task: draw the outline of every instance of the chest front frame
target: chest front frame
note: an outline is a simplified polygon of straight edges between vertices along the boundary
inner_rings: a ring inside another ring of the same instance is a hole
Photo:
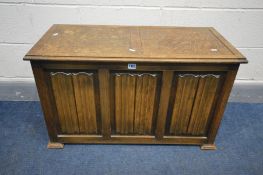
[[[128,63],[100,63],[78,62],[31,61],[31,63],[47,127],[50,140],[49,147],[62,147],[62,143],[82,143],[127,144],[184,144],[201,145],[203,149],[215,149],[215,139],[231,89],[233,85],[239,64],[194,64],[190,63],[186,64],[176,64],[136,63],[136,70],[132,70],[128,69]]]

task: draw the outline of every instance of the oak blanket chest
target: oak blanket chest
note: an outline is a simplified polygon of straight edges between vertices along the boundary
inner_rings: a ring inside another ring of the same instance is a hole
[[[25,56],[23,60],[30,60],[32,67],[50,140],[47,148],[63,148],[65,143],[154,144],[185,144],[200,145],[202,149],[215,149],[215,139],[234,80],[239,67],[240,63],[247,63],[246,58],[240,53],[213,28],[209,27],[190,27],[114,26],[76,25],[53,25]]]

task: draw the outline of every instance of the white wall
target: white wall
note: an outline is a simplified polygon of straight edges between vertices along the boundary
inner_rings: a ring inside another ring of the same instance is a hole
[[[73,0],[69,1],[63,0],[0,0],[0,79],[11,80],[21,79],[22,81],[32,77],[31,69],[28,62],[22,61],[23,56],[50,26],[55,23],[86,24],[107,24],[130,25],[162,25],[185,26],[213,26],[246,56],[250,63],[246,65],[242,65],[237,78],[240,80],[254,80],[256,81],[263,80],[263,0],[222,0],[218,1],[204,0],[107,0]]]

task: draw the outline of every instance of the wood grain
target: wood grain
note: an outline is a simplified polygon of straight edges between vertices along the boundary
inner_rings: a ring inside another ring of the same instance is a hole
[[[192,135],[205,135],[207,126],[211,112],[214,99],[216,95],[216,93],[218,86],[219,80],[219,76],[218,78],[211,76],[207,75],[209,76],[199,78],[199,82],[197,91],[196,93],[196,97],[192,111],[191,120],[190,120],[187,132]]]
[[[169,103],[170,93],[172,85],[173,75],[174,74],[173,71],[164,71],[162,76],[162,84],[160,97],[160,101],[159,105],[157,121],[156,128],[156,138],[158,139],[162,139],[165,131],[165,125],[167,121],[168,107]]]
[[[116,114],[116,133],[129,134],[133,133],[134,124],[134,120],[135,102],[135,92],[136,88],[135,85],[136,77],[127,75],[120,76],[116,75],[118,76],[115,76],[115,87],[116,85],[115,92],[115,97],[116,111],[115,116]]]
[[[50,72],[50,78],[56,105],[61,131],[62,133],[69,134],[74,133],[79,134],[92,134],[99,133],[98,128],[97,119],[96,98],[94,78],[94,74],[85,72],[72,73],[64,72]]]
[[[109,83],[110,78],[109,71],[106,69],[100,69],[98,70],[99,80],[99,89],[101,106],[101,110],[102,126],[102,134],[105,139],[109,139],[111,134],[111,129],[110,116],[111,112],[110,107],[110,81]]]
[[[215,110],[214,117],[210,125],[208,135],[208,144],[214,144],[215,138],[221,122],[228,99],[236,76],[239,65],[236,65],[234,69],[227,72],[226,77],[222,86],[222,89],[220,93],[220,96],[214,110]]]
[[[24,58],[26,60],[52,60],[99,61],[127,61],[132,59],[138,61],[162,61],[163,58],[167,61],[177,62],[181,59],[193,59],[190,61],[195,62],[197,58],[199,61],[208,61],[210,60],[224,62],[246,62],[245,57],[239,53],[236,49],[221,36],[217,34],[213,28],[205,27],[169,27],[147,26],[106,26],[84,25],[53,25],[43,37],[39,41],[27,54]]]
[[[95,137],[87,135],[59,135],[58,138],[59,142],[64,143],[77,143],[106,144],[174,144],[195,145],[201,145],[205,143],[206,143],[207,138],[205,137],[189,137],[179,136],[169,137],[165,137],[161,140],[157,139],[156,140],[154,136],[131,136],[115,135],[110,138],[112,139],[103,139],[103,137]]]
[[[191,115],[192,109],[196,95],[196,90],[198,85],[199,79],[200,78],[194,78],[196,77],[189,75],[187,75],[183,77],[178,76],[176,80],[177,81],[176,86],[176,96],[174,100],[174,104],[172,116],[172,119],[170,127],[170,134],[177,135],[187,134],[187,130],[189,122]]]
[[[51,80],[57,109],[62,133],[72,134],[75,133],[79,133],[79,127],[75,101],[73,84],[71,75],[61,72],[57,72],[59,73],[51,73]]]
[[[38,64],[32,61],[31,62],[32,70],[34,75],[37,88],[42,108],[44,115],[45,122],[47,127],[49,138],[51,142],[56,142],[57,140],[57,136],[59,128],[56,126],[60,123],[57,122],[57,117],[55,114],[53,105],[52,94],[51,90],[48,88],[48,84],[46,82],[46,78],[45,74],[46,74],[41,66],[41,65]]]
[[[102,143],[115,144],[119,143],[140,144],[200,144],[202,149],[215,149],[214,142],[235,77],[240,63],[247,63],[246,58],[240,53],[214,29],[209,27],[178,27],[122,26],[60,25],[54,25],[27,54],[24,59],[29,61],[30,59],[44,114],[50,141],[49,147],[62,147],[62,143]],[[136,64],[136,68],[132,69],[127,65],[131,63]]]
[[[117,73],[114,74],[115,80],[115,105],[116,127],[116,134],[153,134],[152,132],[153,130],[152,125],[154,117],[153,111],[154,111],[156,93],[157,81],[157,75],[155,74]]]
[[[215,102],[216,93],[218,92],[220,79],[220,75],[214,74],[198,74],[180,73],[176,75],[174,86],[173,88],[175,92],[173,104],[173,109],[171,115],[170,126],[168,122],[169,134],[174,135],[180,135],[205,136],[207,131],[208,123],[210,121],[211,117],[212,108]]]
[[[89,73],[82,72],[78,73],[75,73],[72,75],[73,81],[74,90],[76,107],[77,111],[77,114],[79,122],[79,127],[80,133],[85,134],[94,134],[98,133],[97,128],[97,119],[96,121],[97,116],[96,112],[96,108],[95,103],[96,105],[95,99],[94,80],[93,73]]]

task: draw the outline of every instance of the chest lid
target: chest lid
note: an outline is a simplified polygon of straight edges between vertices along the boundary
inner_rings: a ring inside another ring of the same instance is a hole
[[[208,27],[169,27],[147,26],[117,26],[83,25],[53,25],[25,56],[23,60],[39,60],[62,61],[71,61],[120,62],[126,62],[130,61],[141,62],[151,62],[192,63],[246,63],[247,61],[245,57],[218,33],[214,28]]]

